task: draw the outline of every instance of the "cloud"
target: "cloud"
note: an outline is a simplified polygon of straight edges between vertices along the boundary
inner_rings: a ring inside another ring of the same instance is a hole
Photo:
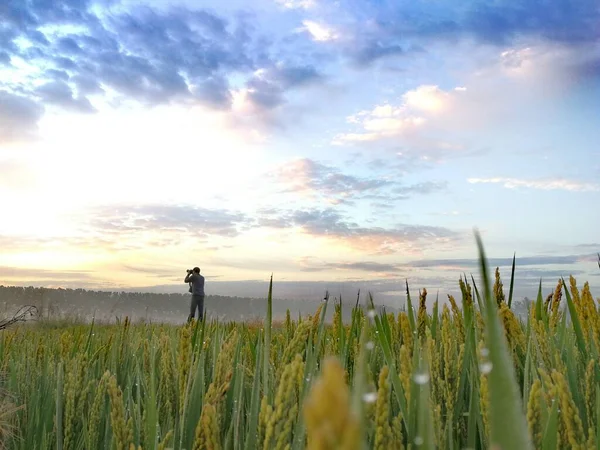
[[[36,89],[35,93],[41,97],[45,102],[61,106],[67,109],[82,113],[90,113],[96,111],[88,99],[84,97],[74,97],[73,92],[69,85],[63,81],[53,81],[45,84]]]
[[[345,12],[351,17],[342,22],[344,34],[351,36],[345,50],[358,65],[370,65],[382,58],[407,55],[411,47],[430,46],[438,42],[474,41],[483,45],[510,46],[522,41],[541,41],[573,47],[597,42],[600,37],[600,32],[597,25],[600,20],[600,11],[595,0],[582,0],[575,2],[564,0],[540,3],[535,0],[509,1],[491,3],[480,0],[469,0],[458,9],[448,2],[432,4],[424,0],[409,3],[395,2],[351,2]]]
[[[300,270],[306,272],[319,272],[333,270],[368,272],[374,274],[388,273],[397,272],[398,266],[393,264],[373,262],[373,261],[359,262],[331,263],[320,264],[316,264],[313,262],[306,263]]]
[[[444,91],[437,86],[433,85],[421,85],[416,89],[410,90],[403,95],[404,104],[411,109],[433,113],[439,112],[445,109],[450,101],[451,97],[450,93]],[[456,91],[465,91],[467,88],[457,88]]]
[[[303,20],[303,28],[300,29],[309,33],[313,40],[320,42],[324,42],[334,40],[339,38],[334,29],[324,24],[309,20]]]
[[[573,255],[551,256],[544,255],[538,256],[520,257],[516,256],[516,266],[532,266],[555,265],[561,264],[566,265],[593,261],[596,255],[592,254],[584,254],[582,255]],[[420,268],[458,267],[463,268],[474,268],[479,266],[479,259],[424,259],[422,260],[415,260],[402,264],[402,266]],[[487,260],[489,267],[508,267],[512,266],[512,258],[488,258]]]
[[[562,190],[574,192],[593,192],[600,191],[600,185],[595,183],[588,183],[564,179],[551,179],[531,180],[497,177],[491,178],[469,178],[467,181],[472,184],[484,183],[495,184],[501,184],[507,189],[525,188],[543,190]]]
[[[258,226],[277,228],[299,228],[305,233],[312,236],[329,239],[340,245],[373,254],[392,254],[400,252],[420,252],[427,248],[440,247],[451,242],[455,243],[462,239],[461,233],[442,227],[422,225],[397,224],[389,228],[381,227],[366,227],[347,219],[339,212],[331,208],[325,209],[309,209],[290,211],[272,209],[259,211]]]
[[[275,0],[275,2],[281,5],[286,8],[291,9],[305,9],[305,10],[313,8],[317,5],[317,0]]]
[[[236,72],[246,73],[255,69],[259,63],[267,63],[262,52],[253,41],[246,19],[241,18],[234,24],[206,11],[194,11],[177,8],[162,12],[146,7],[140,7],[126,12],[108,13],[100,7],[92,8],[92,2],[71,0],[49,8],[44,2],[24,3],[11,2],[4,12],[10,32],[2,40],[10,53],[23,59],[26,63],[51,68],[45,73],[48,84],[38,93],[46,95],[46,99],[68,107],[85,105],[83,100],[71,100],[65,73],[74,80],[81,94],[92,93],[101,94],[106,88],[119,95],[147,104],[167,103],[175,99],[193,99],[193,91],[204,91],[223,78],[224,74]],[[223,95],[209,97],[207,104],[230,103],[230,99]],[[35,83],[36,75],[30,76],[20,87],[31,90]],[[22,46],[14,44],[19,39],[31,42],[38,42],[42,45]],[[55,32],[58,25],[72,31],[68,34]],[[198,99],[202,102],[207,97],[200,95]]]
[[[220,240],[235,238],[254,225],[254,221],[245,214],[224,209],[203,208],[189,205],[143,204],[137,205],[96,206],[56,216],[54,219],[68,224],[69,234],[49,231],[39,235],[13,233],[0,235],[0,247],[8,252],[28,250],[34,252],[38,251],[67,249],[78,252],[82,249],[97,249],[102,251],[115,252],[145,251],[158,248],[163,249],[183,245],[188,249],[198,245],[205,249],[208,242],[213,247],[220,245]]]
[[[399,181],[390,179],[386,177],[361,177],[344,173],[337,168],[321,163],[309,158],[300,158],[281,165],[268,175],[268,179],[284,186],[283,193],[293,193],[308,197],[312,200],[323,200],[330,204],[351,204],[358,200],[385,201],[388,205],[400,200],[405,200],[415,195],[425,195],[438,192],[446,188],[446,183],[430,181],[410,185],[406,185]]]
[[[334,137],[332,143],[339,145],[354,142],[369,142],[395,138],[415,132],[426,124],[430,118],[437,114],[448,110],[455,97],[463,91],[446,92],[433,85],[421,85],[415,89],[407,91],[402,97],[402,103],[397,106],[386,104],[376,106],[371,110],[362,111],[347,118],[348,123],[358,126],[360,132],[342,133]]]
[[[286,186],[285,191],[316,196],[322,196],[332,203],[338,203],[356,198],[392,185],[391,181],[375,178],[362,178],[341,173],[338,169],[320,163],[308,158],[302,158],[282,165],[269,177]]]
[[[229,84],[226,78],[221,76],[216,76],[199,83],[193,90],[194,95],[202,102],[218,109],[229,109],[231,106],[233,101],[233,97],[231,93]]]
[[[36,102],[28,98],[10,93],[4,90],[0,90],[0,144],[9,143],[33,139],[37,130],[37,123],[43,113],[43,108]]]
[[[549,120],[548,114],[555,102],[564,102],[565,91],[582,89],[582,67],[588,62],[600,57],[600,47],[596,44],[594,49],[589,48],[592,44],[584,48],[538,42],[532,44],[494,50],[491,54],[488,47],[482,52],[485,56],[472,67],[473,59],[459,57],[466,69],[457,85],[420,84],[391,99],[347,116],[345,125],[341,125],[332,135],[331,141],[333,145],[367,149],[385,149],[389,152],[420,155],[420,157],[439,162],[448,158],[477,156],[492,151],[501,144],[475,144],[479,133],[495,133],[500,122],[506,127],[520,127],[526,122],[534,123]],[[466,44],[460,48],[470,49],[474,47]]]
[[[135,206],[111,208],[100,208],[88,214],[89,219],[88,223],[93,230],[102,231],[113,236],[125,234],[140,234],[146,231],[152,231],[200,237],[214,236],[235,237],[240,233],[240,226],[248,222],[247,217],[242,214],[219,209],[212,209],[182,205],[144,205],[142,206]]]
[[[238,92],[240,102],[238,107],[241,109],[248,109],[255,112],[268,111],[277,108],[285,102],[284,94],[287,90],[306,86],[317,82],[322,79],[322,75],[318,73],[315,67],[309,65],[301,66],[296,66],[279,64],[275,66],[257,70],[248,81],[245,88]]]
[[[77,280],[88,280],[93,279],[93,271],[79,270],[65,270],[61,271],[49,270],[44,268],[34,267],[23,268],[4,266],[0,266],[0,277],[5,278],[27,278],[29,279],[34,278],[39,281],[48,280],[59,278],[72,281]]]

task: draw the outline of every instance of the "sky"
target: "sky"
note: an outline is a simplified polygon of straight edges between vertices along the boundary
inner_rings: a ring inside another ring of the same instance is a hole
[[[393,304],[402,293],[404,280],[430,292],[453,290],[461,274],[477,274],[475,228],[480,232],[493,268],[500,265],[507,286],[513,253],[517,253],[517,290],[532,298],[541,277],[550,290],[560,277],[571,275],[599,290],[600,145],[600,7],[597,0],[469,0],[458,3],[448,0],[257,0],[253,2],[172,0],[7,0],[0,9],[0,284],[111,289],[180,285],[186,269],[199,265],[207,280],[207,289],[270,279],[293,286],[368,285]]]

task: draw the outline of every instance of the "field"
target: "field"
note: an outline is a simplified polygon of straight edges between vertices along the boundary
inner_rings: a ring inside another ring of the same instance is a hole
[[[269,309],[264,323],[194,323],[183,327],[155,324],[132,324],[126,319],[118,325],[22,325],[4,330],[0,339],[0,363],[3,376],[0,404],[0,439],[5,449],[235,449],[488,449],[600,449],[600,372],[597,364],[600,347],[600,315],[587,283],[578,287],[574,278],[559,281],[553,294],[545,297],[540,290],[526,321],[520,321],[511,310],[513,284],[504,287],[498,273],[489,279],[485,256],[480,244],[483,285],[477,287],[473,278],[460,280],[462,299],[449,298],[450,308],[436,301],[432,312],[425,311],[426,289],[409,299],[406,311],[395,315],[375,310],[367,298],[362,307],[354,308],[351,323],[342,323],[340,303],[325,300],[313,315],[273,325]],[[335,308],[333,323],[327,326],[323,320],[327,308]]]

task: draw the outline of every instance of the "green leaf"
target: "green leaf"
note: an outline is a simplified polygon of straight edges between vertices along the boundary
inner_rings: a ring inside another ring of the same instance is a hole
[[[483,303],[478,289],[474,278],[471,274],[471,277],[476,298],[479,308],[482,314],[484,311],[485,307],[484,303]]]
[[[415,438],[415,444],[420,448],[427,450],[435,450],[435,436],[433,426],[432,410],[430,404],[430,376],[427,361],[427,348],[423,346],[420,364],[417,376],[412,380],[418,387],[419,392],[417,409],[418,413],[418,422],[417,435]],[[426,376],[427,381],[422,382],[420,376],[424,380]]]
[[[513,256],[512,266],[511,275],[510,285],[508,303],[508,308],[510,309],[511,307],[513,295],[514,281],[515,272],[516,252]]]
[[[498,310],[492,295],[487,263],[482,241],[477,230],[475,234],[479,251],[479,260],[484,289],[486,336],[486,341],[492,365],[492,369],[488,376],[489,382],[490,404],[490,446],[497,446],[502,449],[534,449],[529,435],[513,364],[504,335],[504,331],[498,316]]]
[[[569,308],[569,313],[575,332],[577,345],[582,356],[585,361],[587,358],[587,351],[585,341],[583,335],[581,324],[578,316],[577,311],[568,289],[566,284],[563,278],[561,278],[567,300],[568,310]]]
[[[389,376],[393,389],[395,395],[399,405],[402,419],[408,430],[409,424],[407,420],[409,416],[409,412],[407,408],[405,392],[396,367],[396,360],[395,355],[393,355],[390,341],[386,334],[383,330],[383,326],[378,315],[375,315],[374,319],[375,323],[376,331],[375,337],[383,353],[385,362],[389,369]]]
[[[412,304],[408,282],[406,279],[407,306],[407,311],[411,332],[415,332],[416,330],[416,323],[414,309]]]
[[[267,312],[264,324],[265,335],[264,342],[263,367],[263,392],[267,397],[270,403],[272,404],[273,397],[273,393],[270,387],[270,359],[271,339],[272,317],[272,297],[273,275],[271,275],[267,300]]]
[[[438,291],[434,305],[433,309],[431,325],[431,330],[432,340],[436,340],[438,325],[438,309],[439,291]]]
[[[596,388],[595,396],[596,400],[596,445],[597,450],[600,450],[600,385],[599,387],[597,383]]]
[[[559,402],[555,400],[552,405],[544,431],[542,442],[542,450],[558,450],[558,404]]]
[[[247,437],[245,443],[245,450],[250,450],[256,448],[256,442],[258,425],[258,421],[260,410],[260,365],[262,349],[261,341],[259,340],[257,345],[254,378],[252,388],[250,404],[250,408],[248,412],[248,420]]]
[[[536,303],[536,319],[538,320],[542,320],[543,303],[542,288],[542,282],[541,278],[540,278],[538,291]]]
[[[63,450],[63,403],[64,381],[64,373],[63,364],[61,361],[58,365],[57,387],[56,390],[56,426],[57,450]]]
[[[367,365],[366,363],[368,350],[366,346],[370,332],[370,321],[368,318],[364,322],[361,332],[359,343],[359,351],[354,372],[352,397],[351,402],[351,409],[353,414],[358,418],[359,424],[358,442],[359,442],[360,448],[367,449],[366,442],[367,437],[365,428],[366,422],[364,402],[364,397],[366,393],[367,383]],[[372,315],[371,310],[367,313]]]

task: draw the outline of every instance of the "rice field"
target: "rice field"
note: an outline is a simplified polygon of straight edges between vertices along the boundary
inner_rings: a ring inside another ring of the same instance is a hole
[[[342,305],[334,300],[325,301],[311,316],[271,323],[271,287],[265,323],[192,323],[186,326],[130,323],[127,319],[116,325],[22,326],[6,329],[0,337],[0,443],[7,449],[103,449],[107,450],[168,449],[319,449],[600,449],[600,372],[597,364],[600,346],[600,314],[587,282],[579,287],[575,279],[559,280],[555,292],[545,297],[540,289],[526,321],[520,321],[511,310],[513,283],[506,289],[498,273],[489,275],[483,248],[478,238],[483,285],[477,286],[473,278],[459,280],[462,299],[448,298],[449,307],[436,300],[432,313],[425,310],[426,288],[411,297],[409,285],[407,310],[396,315],[375,310],[371,298],[353,310],[351,323],[342,323]],[[334,308],[333,323],[323,323],[327,308]]]

